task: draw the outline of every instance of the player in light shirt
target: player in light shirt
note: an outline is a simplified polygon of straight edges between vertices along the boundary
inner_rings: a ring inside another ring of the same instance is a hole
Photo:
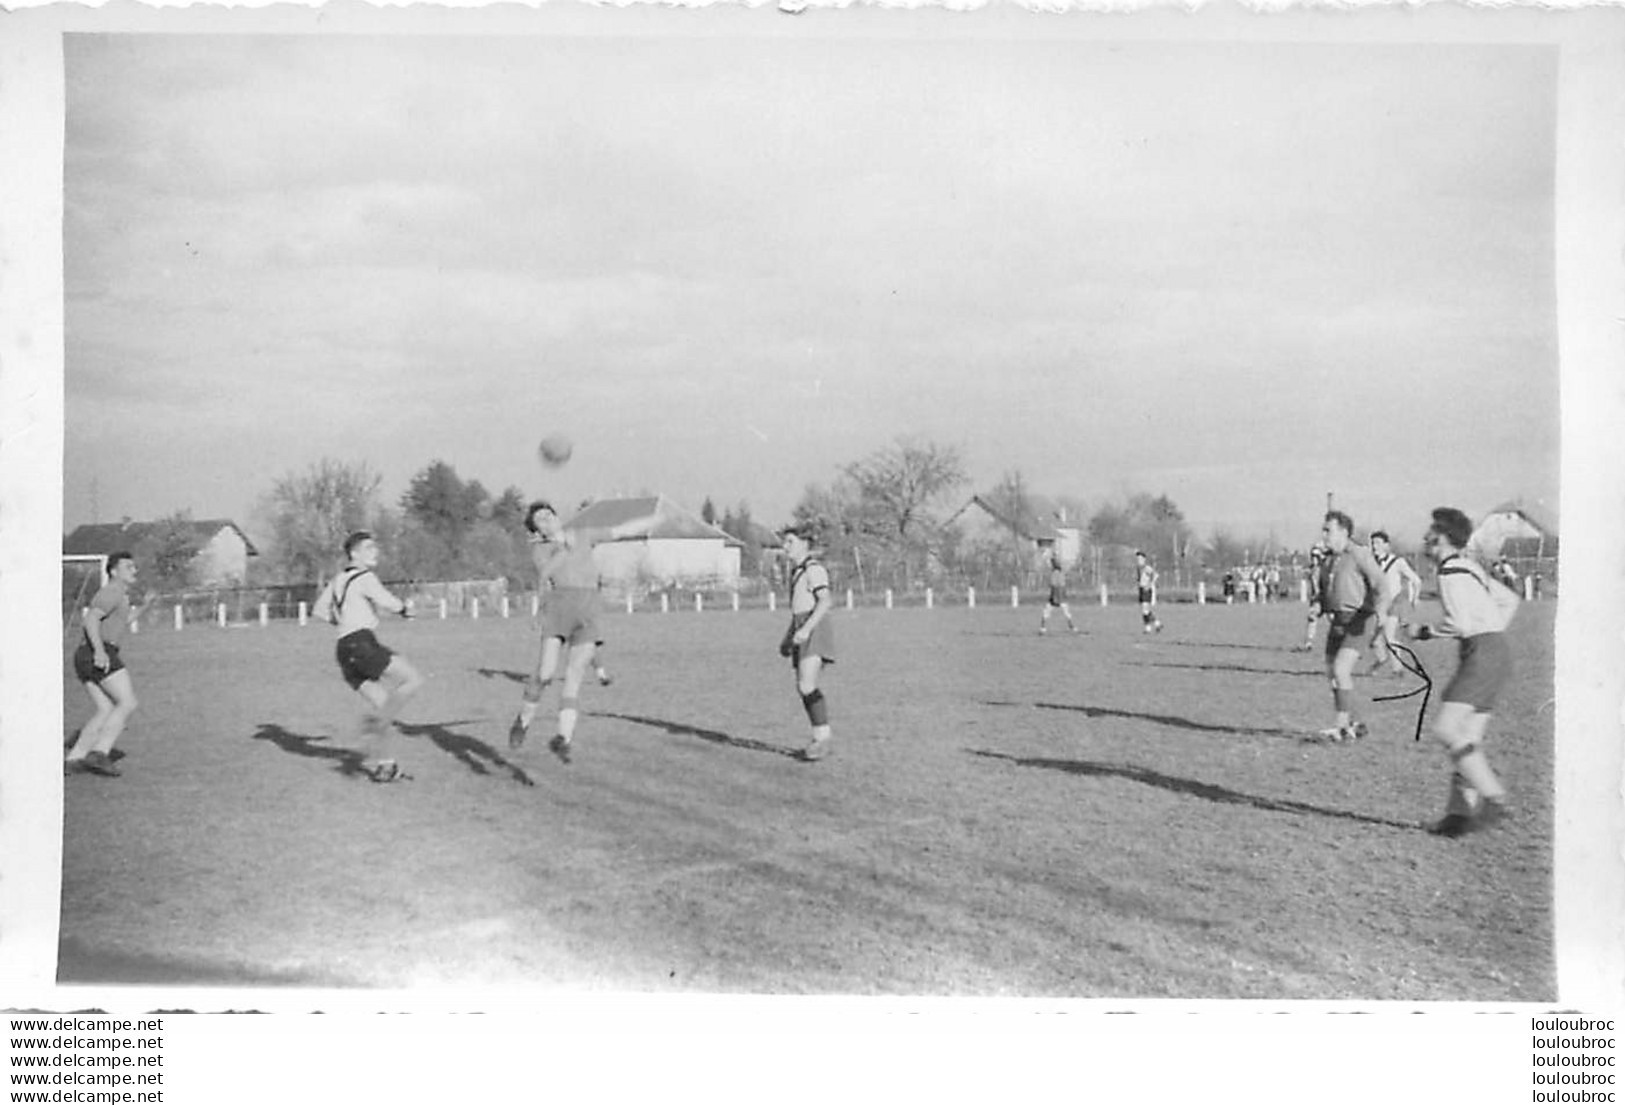
[[[1374,636],[1372,644],[1373,659],[1368,669],[1368,675],[1384,669],[1392,676],[1404,675],[1404,669],[1393,649],[1389,648],[1389,641],[1397,639],[1402,619],[1413,610],[1421,585],[1421,578],[1405,559],[1394,551],[1388,533],[1378,529],[1370,535],[1369,542],[1371,552],[1378,565],[1382,569],[1394,591],[1395,599],[1387,617],[1382,622],[1381,631]]]
[[[363,762],[373,761],[368,773],[375,782],[390,783],[409,777],[401,770],[393,751],[395,744],[395,718],[403,704],[422,687],[423,677],[408,659],[384,646],[373,632],[380,623],[376,612],[380,609],[410,618],[409,605],[386,589],[375,573],[381,551],[372,533],[359,530],[348,537],[343,546],[348,564],[320,592],[313,607],[314,616],[335,626],[338,636],[334,654],[346,683],[361,695],[370,707],[362,722]]]
[[[796,676],[797,690],[811,727],[811,740],[801,753],[803,761],[815,762],[828,754],[831,737],[825,697],[818,683],[824,666],[835,662],[835,640],[830,614],[833,608],[828,571],[812,552],[813,529],[805,526],[790,526],[780,531],[785,553],[792,566],[789,584],[791,621],[780,645],[780,654],[789,660]]]
[[[1472,522],[1464,513],[1451,507],[1432,511],[1432,524],[1425,540],[1428,555],[1437,562],[1439,593],[1445,616],[1440,624],[1410,626],[1415,638],[1451,637],[1458,638],[1458,668],[1445,690],[1433,730],[1454,765],[1445,816],[1428,830],[1438,836],[1455,837],[1492,826],[1509,816],[1505,788],[1489,764],[1482,745],[1494,702],[1511,678],[1513,657],[1505,633],[1518,607],[1518,596],[1463,553],[1472,535]]]

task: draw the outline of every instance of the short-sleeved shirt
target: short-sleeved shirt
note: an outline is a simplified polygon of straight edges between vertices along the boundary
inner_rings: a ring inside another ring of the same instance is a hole
[[[102,642],[109,645],[121,645],[128,629],[131,607],[126,586],[121,580],[110,581],[99,589],[90,604],[91,617],[100,619],[99,629]],[[86,641],[90,640],[87,632]]]
[[[793,614],[810,613],[816,606],[818,592],[829,590],[830,582],[827,570],[821,562],[810,558],[792,570],[790,581],[790,609]]]
[[[1136,570],[1137,585],[1140,590],[1148,590],[1154,586],[1158,574],[1155,568],[1149,562],[1138,566]]]
[[[565,539],[559,542],[538,542],[532,545],[532,555],[542,582],[554,588],[563,589],[597,589],[600,583],[598,567],[593,557],[593,547],[613,539],[611,531],[601,528],[584,528],[567,531]]]
[[[1318,593],[1322,608],[1330,613],[1368,611],[1382,607],[1393,598],[1393,588],[1368,547],[1351,542],[1341,553],[1327,557],[1320,566]]]
[[[379,623],[375,607],[395,608],[400,604],[388,591],[371,569],[348,567],[331,581],[323,598],[329,602],[329,618],[335,625],[341,638],[360,629],[374,630]]]

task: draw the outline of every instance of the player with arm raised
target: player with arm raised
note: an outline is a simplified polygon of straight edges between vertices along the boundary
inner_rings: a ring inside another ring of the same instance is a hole
[[[1378,565],[1387,577],[1394,593],[1394,601],[1387,616],[1383,620],[1380,632],[1374,635],[1372,643],[1373,659],[1366,673],[1375,674],[1385,667],[1390,675],[1403,676],[1405,670],[1388,642],[1397,639],[1402,618],[1413,610],[1421,585],[1420,577],[1407,561],[1393,550],[1389,536],[1385,531],[1377,530],[1372,533],[1369,540],[1370,549]]]
[[[522,748],[547,687],[554,681],[562,657],[564,665],[557,730],[548,747],[562,762],[570,763],[573,737],[579,714],[579,692],[588,668],[592,666],[600,634],[597,622],[600,610],[599,574],[591,552],[596,544],[647,534],[659,520],[655,513],[611,527],[565,529],[552,504],[539,499],[528,506],[525,521],[542,594],[539,620],[541,638],[537,662],[524,687],[520,708],[509,729],[509,748]]]
[[[406,778],[393,755],[395,717],[406,701],[422,687],[423,677],[405,657],[385,647],[373,632],[379,624],[378,609],[410,618],[409,605],[386,589],[375,573],[380,551],[373,534],[359,530],[348,537],[343,546],[348,564],[320,591],[313,608],[314,616],[335,626],[339,635],[335,650],[336,660],[346,683],[363,697],[370,708],[362,721],[363,759],[373,763],[368,773],[375,782],[390,783]]]
[[[1334,699],[1335,725],[1318,733],[1319,738],[1338,743],[1366,736],[1366,725],[1352,719],[1353,673],[1359,657],[1362,637],[1374,624],[1378,633],[1393,601],[1392,587],[1367,547],[1352,542],[1353,520],[1340,510],[1326,513],[1321,536],[1329,552],[1321,573],[1321,607],[1331,618],[1326,646],[1326,668]]]
[[[1458,668],[1444,692],[1433,730],[1452,761],[1453,769],[1445,816],[1428,830],[1436,835],[1454,837],[1491,826],[1507,816],[1506,789],[1490,766],[1482,746],[1493,703],[1512,675],[1512,656],[1505,634],[1519,603],[1515,593],[1489,576],[1483,567],[1463,554],[1472,534],[1472,522],[1461,510],[1441,508],[1432,511],[1432,524],[1425,539],[1427,554],[1437,563],[1440,600],[1446,617],[1437,625],[1412,625],[1411,632],[1416,638],[1451,637],[1459,639]]]
[[[791,526],[779,531],[785,552],[792,566],[789,583],[791,622],[780,644],[780,654],[789,660],[795,673],[798,693],[811,727],[811,740],[799,755],[806,762],[816,762],[828,754],[831,737],[825,697],[819,685],[823,667],[835,661],[835,641],[830,615],[833,608],[828,570],[812,553],[813,528],[807,526]]]

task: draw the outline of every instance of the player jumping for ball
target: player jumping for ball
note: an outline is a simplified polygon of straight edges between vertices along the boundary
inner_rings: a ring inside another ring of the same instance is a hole
[[[798,694],[811,727],[811,740],[799,755],[804,761],[814,762],[827,756],[831,738],[826,699],[819,685],[823,667],[835,661],[834,634],[830,616],[833,607],[828,569],[812,555],[812,529],[805,526],[790,526],[780,531],[785,553],[792,566],[789,583],[791,622],[780,644],[780,654],[789,660],[795,673]]]
[[[647,534],[659,520],[655,514],[610,527],[565,529],[551,503],[539,499],[528,506],[524,524],[530,535],[530,549],[543,593],[539,615],[541,640],[537,662],[524,687],[520,708],[509,729],[509,748],[518,749],[524,744],[546,688],[554,681],[562,655],[564,668],[556,733],[547,747],[564,763],[570,763],[573,737],[579,714],[579,692],[588,668],[592,668],[599,639],[599,573],[591,552],[596,544]],[[608,684],[607,674],[600,669],[599,682]]]
[[[1049,588],[1045,604],[1041,612],[1039,635],[1047,634],[1047,623],[1052,610],[1059,609],[1067,621],[1070,632],[1076,634],[1078,631],[1066,600],[1065,579],[1064,569],[1059,554],[1052,554],[1049,563]]]
[[[1135,551],[1137,592],[1141,613],[1144,633],[1160,632],[1164,626],[1154,613],[1155,589],[1158,573],[1143,551]]]
[[[1453,637],[1459,639],[1459,665],[1446,689],[1432,730],[1449,754],[1453,769],[1445,816],[1428,830],[1438,836],[1455,837],[1493,825],[1507,816],[1506,790],[1488,762],[1482,743],[1495,699],[1510,679],[1513,659],[1505,634],[1519,603],[1515,593],[1491,577],[1480,565],[1462,554],[1472,535],[1472,520],[1454,507],[1433,510],[1432,524],[1425,539],[1426,553],[1437,563],[1439,593],[1445,616],[1439,625],[1414,625],[1409,628],[1416,638]]]
[[[421,688],[424,678],[404,656],[393,652],[378,641],[373,631],[379,623],[376,610],[383,609],[410,618],[409,605],[386,589],[375,573],[380,551],[373,534],[358,530],[347,538],[343,547],[348,563],[323,589],[312,608],[316,618],[328,621],[337,628],[336,660],[347,684],[364,698],[371,708],[362,721],[363,762],[373,761],[368,773],[375,782],[390,783],[406,778],[393,754],[395,732],[394,719],[405,702]]]
[[[1319,585],[1322,609],[1331,617],[1325,650],[1327,674],[1332,688],[1335,717],[1334,727],[1319,731],[1319,737],[1336,743],[1365,737],[1367,726],[1352,719],[1353,672],[1359,657],[1362,637],[1375,622],[1378,633],[1393,601],[1393,589],[1369,549],[1352,541],[1353,520],[1340,510],[1326,513],[1321,536],[1329,552],[1322,564]]]

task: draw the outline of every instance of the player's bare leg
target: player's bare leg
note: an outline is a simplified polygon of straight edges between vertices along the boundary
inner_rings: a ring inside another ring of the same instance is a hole
[[[549,745],[549,749],[565,763],[570,763],[573,735],[579,716],[579,694],[588,669],[592,666],[596,647],[591,642],[571,647],[566,664],[561,696],[557,733]]]
[[[115,703],[109,695],[94,683],[83,683],[84,687],[93,707],[93,717],[82,726],[65,759],[65,771],[72,773],[88,769],[85,763],[86,756],[97,747],[103,728],[107,725],[115,710]]]
[[[1453,763],[1451,786],[1444,818],[1429,828],[1436,835],[1451,837],[1491,825],[1506,815],[1506,789],[1488,763],[1482,744],[1490,715],[1477,711],[1468,703],[1446,702],[1442,706],[1433,726],[1434,735],[1444,746]]]
[[[811,727],[811,742],[802,750],[801,759],[815,762],[828,754],[831,731],[828,722],[826,701],[818,685],[823,663],[821,655],[802,656],[797,668],[797,688]]]
[[[541,642],[537,663],[525,684],[520,709],[509,729],[509,747],[516,750],[523,745],[546,688],[552,681],[556,671],[563,641],[555,637],[548,637]]]

